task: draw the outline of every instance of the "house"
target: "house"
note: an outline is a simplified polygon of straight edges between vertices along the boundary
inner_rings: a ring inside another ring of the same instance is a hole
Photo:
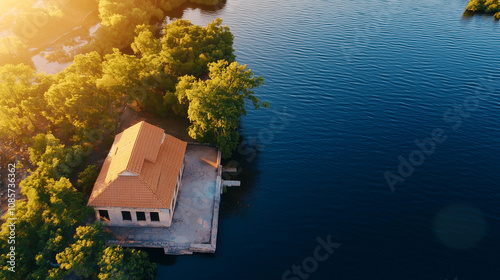
[[[184,160],[187,143],[165,133],[163,129],[144,122],[139,122],[117,135],[97,179],[87,205],[93,207],[96,211],[97,220],[102,221],[104,225],[112,226],[131,227],[143,226],[154,227],[170,227],[175,208],[184,166]]]

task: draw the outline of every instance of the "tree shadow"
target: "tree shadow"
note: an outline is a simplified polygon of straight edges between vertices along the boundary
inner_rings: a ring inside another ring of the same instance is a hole
[[[244,213],[247,208],[251,206],[248,202],[251,198],[260,174],[259,167],[259,155],[260,153],[258,145],[245,139],[245,137],[240,137],[240,144],[231,158],[222,161],[223,167],[226,168],[235,168],[237,172],[223,172],[222,177],[223,180],[234,180],[242,182],[240,186],[224,188],[224,193],[222,194],[220,210],[220,217],[229,217],[235,215],[240,215]]]
[[[222,0],[217,3],[218,4],[212,5],[206,5],[189,2],[185,4],[184,4],[177,8],[172,10],[172,11],[165,12],[165,18],[167,17],[170,19],[179,19],[184,17],[184,13],[189,9],[198,9],[200,10],[202,14],[212,14],[224,9],[227,3],[227,0]]]
[[[495,18],[493,13],[478,12],[474,12],[466,10],[462,15],[462,22],[466,23],[470,21],[471,19],[479,17],[482,18],[489,20],[493,19],[496,24],[499,20],[500,19]]]

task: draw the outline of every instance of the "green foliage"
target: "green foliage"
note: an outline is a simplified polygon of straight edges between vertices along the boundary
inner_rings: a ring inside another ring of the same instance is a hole
[[[143,24],[136,26],[135,34],[137,34],[134,40],[134,42],[130,45],[135,54],[139,54],[144,57],[157,54],[160,52],[161,48],[160,40],[155,38],[150,26]]]
[[[47,102],[48,110],[45,115],[55,126],[62,127],[63,138],[69,138],[69,135],[75,135],[72,141],[77,142],[83,139],[85,134],[94,129],[102,129],[101,124],[104,122],[113,123],[117,115],[116,108],[120,102],[121,93],[113,91],[108,91],[107,88],[99,87],[97,81],[103,76],[102,64],[102,60],[97,52],[92,52],[88,54],[76,56],[74,62],[62,72],[56,75],[55,82],[45,93],[44,97]]]
[[[99,262],[100,272],[98,276],[100,280],[146,280],[155,279],[156,264],[150,262],[146,253],[135,249],[125,249],[119,246],[117,247],[109,247],[104,250],[102,257]]]
[[[16,279],[46,279],[47,273],[56,254],[64,249],[70,241],[73,227],[84,222],[93,210],[86,207],[81,193],[77,192],[66,178],[55,180],[35,171],[21,183],[22,193],[28,198],[28,202],[16,201],[15,213],[16,223]],[[3,258],[9,251],[8,237],[9,233],[8,226],[9,220],[2,225],[2,231],[0,235],[0,251]],[[6,270],[8,265],[3,264],[0,273],[0,278],[5,279],[12,277],[12,272]]]
[[[496,20],[497,18],[497,21],[500,17],[500,5],[499,0],[470,0],[466,8],[466,12],[467,11],[475,13],[481,13],[494,14]]]
[[[57,139],[51,134],[43,134],[41,133],[33,138],[31,146],[29,149],[30,157],[31,162],[39,167],[45,165],[49,165],[49,168],[43,168],[43,171],[51,171],[51,169],[59,169],[57,165],[63,161],[65,157],[67,152],[64,145],[60,143],[59,139]],[[54,178],[57,176],[49,176]]]
[[[114,126],[118,112],[116,108],[123,102],[121,98],[124,94],[114,91],[108,91],[106,87],[98,87],[97,82],[102,76],[102,60],[98,53],[93,52],[86,55],[76,56],[73,64],[57,75],[37,74],[31,67],[24,65],[7,65],[0,67],[0,118],[0,138],[5,143],[12,143],[20,147],[28,143],[36,134],[50,130],[57,132],[57,136],[66,142],[70,141],[82,144],[93,141],[84,139],[88,132],[109,130]]]
[[[131,46],[136,55],[123,54],[117,49],[103,58],[96,52],[76,56],[73,63],[57,75],[38,74],[26,65],[7,65],[0,68],[0,77],[3,81],[0,85],[0,138],[5,143],[20,147],[27,144],[31,138],[44,131],[52,131],[62,142],[74,145],[74,152],[65,154],[70,158],[64,159],[62,152],[49,154],[38,164],[43,172],[52,169],[66,176],[75,168],[79,157],[88,152],[87,148],[103,140],[105,136],[115,131],[117,117],[122,107],[135,100],[141,110],[161,116],[173,113],[191,119],[190,135],[200,141],[206,141],[219,145],[227,158],[237,144],[239,136],[237,131],[239,116],[246,113],[243,100],[250,100],[257,109],[261,104],[250,89],[262,83],[261,78],[254,78],[234,63],[233,36],[227,26],[223,26],[219,18],[203,27],[197,26],[186,20],[177,20],[165,26],[164,34],[161,39],[156,39],[150,26],[143,25],[133,26],[137,35]],[[112,26],[122,20],[120,14],[110,13],[116,10],[125,14],[144,15],[139,10],[146,6],[138,5],[136,11],[130,8],[134,1],[117,2],[103,0],[99,3],[107,12],[102,14],[104,26]],[[227,65],[219,65],[217,70],[210,65],[225,60]],[[69,166],[59,164],[63,161],[73,163]],[[143,5],[152,4],[146,1]],[[49,174],[52,178],[58,175]]]
[[[41,27],[49,29],[56,27],[61,21],[64,15],[64,14],[58,6],[50,5],[44,8],[38,7],[26,7],[19,13],[17,17],[15,26],[13,28],[14,33],[18,36],[22,38],[31,39],[29,40],[36,39],[43,37],[43,32],[37,32]]]
[[[62,279],[70,276],[88,279],[112,279],[145,280],[154,279],[156,267],[156,264],[150,262],[147,253],[133,249],[125,249],[120,246],[116,247],[106,247],[103,241],[107,234],[103,230],[100,223],[96,223],[88,226],[81,226],[77,228],[74,238],[74,243],[56,256],[57,261],[60,266],[59,268],[52,268],[49,272],[54,279]]]
[[[163,37],[159,40],[154,37],[150,27],[143,25],[137,26],[136,31],[137,35],[131,46],[136,55],[126,55],[115,49],[112,54],[106,55],[103,65],[103,77],[97,82],[99,87],[108,91],[125,93],[128,97],[127,101],[135,100],[142,110],[162,116],[169,108],[173,108],[174,112],[180,115],[186,115],[187,107],[178,104],[174,95],[179,77],[186,75],[200,77],[208,75],[208,64],[222,59],[232,62],[235,58],[233,45],[233,36],[227,26],[222,26],[221,19],[216,19],[205,27],[194,25],[186,20],[177,20],[165,26]]]
[[[164,72],[159,61],[158,55],[149,55],[138,58],[139,57],[123,54],[115,48],[114,53],[106,56],[106,60],[103,64],[103,77],[98,82],[98,86],[109,91],[119,93],[125,94],[124,98],[126,102],[136,101],[140,108],[143,110],[159,115],[165,110],[161,93],[166,90],[175,88],[176,78]]]
[[[165,27],[162,42],[162,49],[161,53],[162,61],[173,76],[181,77],[187,75],[192,75],[198,77],[208,74],[208,64],[223,59],[232,62],[235,60],[234,50],[232,46],[233,42],[233,36],[228,26],[222,26],[222,21],[219,17],[205,27],[194,25],[189,20],[178,20],[174,21]]]
[[[82,191],[84,195],[90,195],[91,192],[93,188],[95,182],[99,174],[98,169],[96,165],[88,165],[85,170],[81,172],[78,176],[77,185]]]
[[[16,256],[16,274],[7,270],[9,264],[1,263],[0,279],[154,279],[155,265],[149,262],[147,254],[143,252],[119,247],[106,248],[104,242],[107,236],[99,223],[81,226],[94,211],[90,208],[85,206],[85,201],[82,194],[73,187],[67,178],[54,179],[42,174],[36,170],[21,183],[22,193],[27,197],[27,202],[19,200],[15,202],[15,212],[13,217],[9,214],[5,218],[15,218],[16,234],[15,252]],[[0,234],[0,254],[4,260],[10,251],[9,236],[9,226],[11,219],[3,224]]]
[[[149,24],[152,19],[162,20],[164,16],[163,11],[158,7],[154,5],[154,1],[138,1],[128,0],[124,1],[112,0],[100,0],[98,5],[99,15],[101,19],[101,28],[97,29],[96,38],[91,44],[87,46],[85,52],[92,50],[97,51],[102,54],[111,53],[113,48],[117,48],[121,49],[127,47],[134,38],[134,31],[136,26],[144,23]]]
[[[99,269],[96,263],[104,249],[104,238],[102,228],[99,222],[88,226],[81,226],[77,228],[74,238],[74,243],[72,244],[56,256],[57,263],[60,264],[60,268],[58,268],[64,272],[57,274],[66,276],[73,275],[79,277],[95,279]],[[58,275],[53,271],[58,269],[52,269],[53,274]]]
[[[223,60],[217,62],[209,64],[209,79],[205,80],[194,80],[193,77],[183,77],[179,85],[183,86],[179,89],[178,96],[180,103],[185,103],[186,96],[189,101],[188,117],[192,124],[189,128],[189,135],[201,142],[207,142],[218,145],[224,157],[229,157],[236,148],[239,140],[239,135],[237,131],[239,124],[240,115],[246,115],[245,102],[247,100],[251,101],[255,109],[262,107],[268,107],[269,103],[262,103],[254,94],[252,89],[258,87],[263,84],[263,78],[253,76],[252,70],[246,70],[246,65],[239,65],[237,62],[229,63]]]
[[[14,213],[16,219],[16,258],[17,262],[16,271],[16,279],[47,279],[48,271],[52,267],[51,262],[55,262],[55,255],[63,250],[70,243],[73,230],[78,225],[83,223],[94,210],[87,207],[83,195],[74,188],[68,179],[61,176],[70,176],[73,170],[81,161],[83,152],[80,146],[75,146],[71,148],[67,148],[56,138],[51,134],[38,134],[30,140],[32,145],[29,149],[30,159],[37,168],[20,184],[22,194],[27,198],[27,202],[17,201]],[[9,220],[2,225],[2,232],[0,238],[2,245],[7,244],[8,232],[7,227]],[[6,245],[0,247],[0,253],[4,256],[10,251]],[[12,273],[6,271],[6,265],[0,273]]]
[[[164,19],[164,12],[173,10],[188,2],[190,2],[207,5],[216,5],[220,0],[149,0],[145,1],[121,0],[99,0],[98,8],[101,21],[101,26],[97,31],[95,40],[90,44],[84,48],[83,52],[97,51],[101,54],[110,54],[114,48],[122,49],[128,46],[134,37],[134,31],[136,27],[141,24],[149,24],[155,21],[160,21]]]
[[[166,102],[172,102],[172,107],[174,111],[177,115],[185,116],[187,117],[188,110],[189,106],[189,100],[187,91],[193,90],[193,87],[198,80],[198,79],[190,75],[185,76],[181,77],[177,85],[174,93],[172,93],[172,98],[169,94],[165,96]],[[168,101],[166,100],[173,98],[175,98],[175,101]]]
[[[33,64],[29,55],[28,46],[21,41],[17,36],[8,36],[0,38],[0,65],[11,64],[19,64],[21,63],[32,66]]]
[[[82,147],[77,145],[70,148],[66,148],[65,145],[60,143],[59,139],[55,138],[53,134],[39,134],[33,138],[31,147],[29,149],[30,159],[32,163],[38,167],[37,171],[51,178],[70,177],[73,171],[83,163],[84,159],[84,151]]]
[[[94,211],[90,208],[85,206],[85,201],[82,194],[73,187],[67,178],[54,179],[42,174],[36,170],[21,183],[22,193],[27,197],[27,202],[19,200],[15,202],[15,212],[13,217],[9,214],[5,218],[15,218],[16,234],[15,252],[16,256],[16,274],[7,270],[8,264],[2,262],[0,272],[0,279],[130,279],[154,279],[155,265],[149,262],[147,254],[136,250],[124,249],[120,247],[106,248],[104,242],[108,235],[102,228],[99,222],[85,226],[81,226]],[[3,224],[0,234],[0,254],[4,260],[10,251],[9,236],[9,226],[11,219]],[[119,278],[112,277],[115,272]],[[95,168],[86,168],[90,170]]]
[[[47,105],[44,99],[44,93],[51,84],[51,79],[41,74],[37,74],[32,68],[26,65],[20,64],[18,65],[7,65],[0,67],[0,138],[4,144],[10,141],[20,144],[26,141],[38,133],[44,131],[50,122],[41,114],[47,110]]]
[[[99,15],[101,19],[101,28],[98,29],[95,40],[89,45],[84,48],[83,52],[96,51],[102,54],[106,54],[111,53],[113,48],[117,48],[122,49],[128,46],[134,37],[134,31],[136,27],[141,24],[149,24],[155,21],[159,21],[163,20],[165,11],[170,11],[188,2],[188,0],[153,0],[139,2],[130,0],[125,1],[111,0],[100,0],[98,5]],[[218,3],[218,0],[198,0],[193,2],[208,5],[214,5]]]

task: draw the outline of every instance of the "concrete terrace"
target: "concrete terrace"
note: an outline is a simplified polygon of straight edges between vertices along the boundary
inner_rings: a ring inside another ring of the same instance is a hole
[[[164,248],[165,253],[174,255],[191,254],[195,252],[206,253],[215,253],[216,245],[221,188],[221,180],[220,153],[217,148],[205,145],[187,144],[185,159],[185,167],[179,190],[177,205],[175,209],[172,224],[169,228],[137,227],[107,227],[112,234],[112,238],[107,243],[111,245],[120,245],[126,247],[143,247]]]

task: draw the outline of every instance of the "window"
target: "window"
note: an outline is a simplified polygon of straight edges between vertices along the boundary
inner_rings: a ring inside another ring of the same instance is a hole
[[[145,213],[146,212],[136,212],[137,220],[140,221],[144,221],[146,220]]]
[[[110,221],[110,219],[109,214],[107,210],[99,210],[99,212],[100,220],[105,221]]]
[[[152,212],[150,213],[151,221],[155,221],[159,222],[160,221],[158,212]]]
[[[131,215],[130,211],[122,211],[122,216],[123,220],[126,220],[131,221],[132,219],[131,220]]]

